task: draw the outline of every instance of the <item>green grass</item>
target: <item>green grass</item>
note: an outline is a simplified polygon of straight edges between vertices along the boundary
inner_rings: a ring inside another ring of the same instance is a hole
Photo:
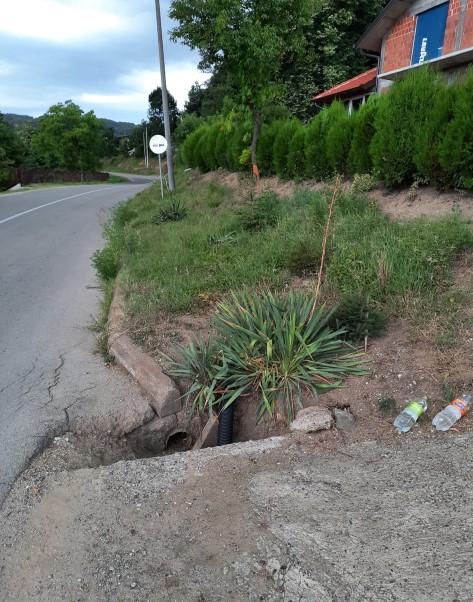
[[[178,191],[174,196],[188,212],[183,221],[154,224],[153,219],[170,201],[170,195],[162,201],[156,185],[140,194],[119,209],[113,223],[107,227],[106,236],[109,243],[107,249],[95,258],[98,269],[102,256],[104,276],[112,278],[120,268],[131,309],[137,315],[146,315],[149,311],[186,312],[207,298],[245,288],[265,287],[280,289],[291,283],[291,271],[294,255],[311,242],[314,255],[319,253],[327,211],[327,197],[322,193],[299,191],[292,198],[274,202],[277,219],[267,221],[268,197],[259,207],[264,218],[261,227],[248,229],[241,217],[242,208],[229,189],[214,183],[195,182],[190,175],[179,174]],[[391,220],[361,196],[345,195],[336,206],[328,257],[325,293],[332,297],[361,294],[391,311],[402,306],[406,298],[421,299],[424,304],[433,303],[439,292],[448,287],[455,258],[462,250],[473,246],[473,239],[469,226],[457,216],[432,220],[420,219],[407,223]],[[251,209],[243,208],[245,217]]]
[[[132,158],[115,157],[103,161],[102,170],[105,171],[110,171],[118,173],[141,175],[157,175],[159,167],[158,164],[158,160],[153,157],[150,157],[150,167],[146,168],[144,164],[144,159]]]

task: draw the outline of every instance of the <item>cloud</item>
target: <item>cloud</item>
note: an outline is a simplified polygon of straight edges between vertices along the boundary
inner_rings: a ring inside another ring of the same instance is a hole
[[[0,77],[3,77],[11,75],[15,72],[15,67],[10,63],[9,62],[0,60]]]
[[[158,70],[142,69],[136,69],[117,78],[114,92],[100,93],[89,92],[81,95],[79,101],[93,105],[111,105],[125,109],[146,111],[149,93],[160,84],[160,75]],[[183,108],[192,84],[196,82],[203,83],[210,77],[198,70],[196,66],[190,63],[175,63],[168,66],[166,71],[167,79],[167,88],[176,99],[179,108]]]
[[[2,3],[0,22],[0,31],[11,36],[21,38],[29,38],[46,41],[53,43],[68,44],[96,36],[101,33],[121,30],[126,28],[126,20],[112,11],[100,7],[100,5],[105,6],[104,2],[88,0],[78,0],[73,3],[56,0],[16,0]]]

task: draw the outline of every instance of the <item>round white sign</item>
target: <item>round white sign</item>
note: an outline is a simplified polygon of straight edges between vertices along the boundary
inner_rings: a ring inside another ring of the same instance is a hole
[[[155,154],[159,155],[165,153],[167,149],[168,145],[167,141],[165,137],[161,135],[155,135],[150,139],[149,144],[151,151]]]

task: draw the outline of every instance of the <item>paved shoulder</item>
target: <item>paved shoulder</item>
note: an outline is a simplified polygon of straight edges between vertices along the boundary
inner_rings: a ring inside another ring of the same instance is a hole
[[[471,560],[473,439],[471,435],[410,441],[407,436],[398,447],[384,447],[374,443],[354,445],[332,453],[274,440],[184,454],[146,461],[122,462],[109,467],[48,475],[32,469],[18,484],[0,519],[5,526],[2,593],[4,602],[14,602],[22,598],[48,602],[66,599],[121,600],[126,601],[167,600],[174,602],[193,600],[245,602],[298,600],[304,602],[428,602],[445,600],[470,601],[473,584]]]

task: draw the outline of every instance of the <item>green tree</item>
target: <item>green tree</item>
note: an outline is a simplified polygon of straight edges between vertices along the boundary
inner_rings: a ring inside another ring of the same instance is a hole
[[[22,163],[25,151],[24,146],[15,129],[6,123],[2,114],[0,112],[0,146],[4,152],[4,161],[8,161],[12,165],[18,166]]]
[[[150,93],[149,98],[148,121],[149,133],[152,135],[159,134],[164,135],[164,117],[162,91],[161,87],[158,87]],[[171,132],[173,132],[177,126],[179,121],[179,111],[177,107],[177,102],[170,92],[168,90],[168,98]]]
[[[372,141],[371,148],[373,163],[376,173],[383,178],[388,187],[400,186],[412,182],[418,173],[414,159],[417,142],[419,136],[431,119],[432,107],[432,101],[446,84],[442,76],[426,68],[417,69],[400,82],[395,84],[390,92],[383,97],[378,109],[375,121],[375,134]]]
[[[453,117],[446,127],[445,137],[439,148],[439,157],[440,165],[456,184],[467,189],[473,189],[473,69],[471,69],[465,80],[459,88],[453,106]]]
[[[352,140],[352,120],[343,104],[338,101],[334,101],[327,111],[326,142],[325,144],[328,166],[331,173],[345,174],[347,171],[347,162]]]
[[[304,44],[302,27],[308,23],[313,0],[227,0],[171,0],[170,16],[179,23],[172,31],[173,40],[180,40],[193,49],[198,49],[201,55],[201,68],[209,70],[224,66],[232,84],[240,96],[240,102],[252,112],[252,129],[251,158],[255,172],[257,168],[257,149],[263,111],[277,95],[281,81],[281,66],[287,54]]]
[[[375,132],[374,124],[379,104],[379,96],[372,96],[353,116],[353,136],[348,161],[348,168],[351,175],[358,174],[370,174],[373,168],[370,150],[371,142]]]
[[[284,95],[285,103],[292,113],[301,119],[306,120],[313,116],[317,109],[313,99],[316,94],[358,74],[370,67],[375,66],[375,62],[358,51],[355,47],[356,42],[366,28],[374,19],[387,0],[316,0],[313,4],[312,17],[310,22],[304,29],[305,44],[292,52],[286,54],[282,70],[282,77],[286,85]]]
[[[32,142],[33,148],[46,166],[53,168],[59,167],[70,169],[78,169],[82,171],[97,169],[104,154],[104,128],[93,112],[84,113],[80,107],[70,101],[52,106],[46,114],[40,119],[38,128],[33,137]]]
[[[195,83],[191,88],[188,95],[188,99],[185,105],[185,113],[193,113],[201,117],[208,117],[214,115],[223,111],[226,97],[235,97],[236,91],[232,87],[230,79],[227,72],[222,66],[217,66],[214,71],[208,82],[204,84]]]

